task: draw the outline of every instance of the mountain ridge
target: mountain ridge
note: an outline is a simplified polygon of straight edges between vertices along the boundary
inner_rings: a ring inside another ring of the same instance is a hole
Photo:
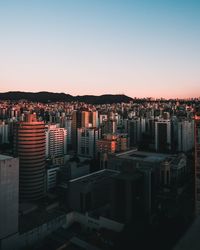
[[[10,92],[6,92],[0,93],[0,100],[10,100],[14,101],[25,100],[39,102],[45,103],[52,102],[64,101],[65,102],[74,102],[72,101],[84,102],[90,104],[105,104],[120,103],[122,102],[127,103],[133,100],[134,99],[130,97],[123,94],[106,94],[97,96],[97,95],[82,95],[73,96],[69,94],[63,93],[64,92],[58,93],[45,91],[35,92],[14,91],[8,91]]]

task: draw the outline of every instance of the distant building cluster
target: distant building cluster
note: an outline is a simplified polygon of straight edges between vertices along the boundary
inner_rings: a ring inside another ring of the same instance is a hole
[[[104,250],[109,246],[114,247],[115,241],[111,236],[108,240],[102,231],[111,232],[116,235],[123,230],[125,225],[137,225],[142,221],[151,225],[161,217],[171,218],[181,213],[186,217],[190,215],[192,211],[200,215],[200,166],[200,135],[200,117],[197,111],[197,104],[193,102],[163,101],[148,100],[140,103],[126,103],[93,105],[75,102],[69,103],[60,102],[43,104],[23,100],[18,102],[6,101],[0,101],[0,204],[4,204],[0,209],[0,249],[27,249],[39,242],[46,246],[45,237],[62,229],[67,231],[74,223],[78,223],[85,228],[85,235],[89,227],[99,233],[95,236],[101,243],[94,246]],[[85,250],[94,243],[84,240],[80,230],[69,239],[63,239],[63,244],[69,243],[78,249],[81,240]],[[191,207],[186,208],[185,203],[188,199],[188,195],[194,183],[195,190]],[[42,232],[38,237],[38,232]]]

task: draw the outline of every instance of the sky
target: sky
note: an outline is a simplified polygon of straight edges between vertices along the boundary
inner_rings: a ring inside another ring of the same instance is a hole
[[[106,94],[125,94],[132,97],[146,97],[183,98],[200,96],[200,0],[194,0],[0,0],[0,92],[11,91],[44,91],[63,92],[75,95],[93,94],[97,95]]]

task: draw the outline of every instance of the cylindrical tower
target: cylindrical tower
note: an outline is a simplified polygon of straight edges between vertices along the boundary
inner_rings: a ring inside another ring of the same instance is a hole
[[[33,201],[39,199],[44,196],[45,188],[45,126],[43,121],[37,121],[35,114],[29,114],[25,117],[25,121],[19,122],[17,123],[15,128],[14,149],[15,154],[19,157],[19,195],[21,201]]]

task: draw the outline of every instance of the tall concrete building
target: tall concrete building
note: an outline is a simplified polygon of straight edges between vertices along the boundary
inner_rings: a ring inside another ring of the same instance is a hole
[[[117,124],[116,120],[112,119],[104,121],[103,122],[101,127],[102,129],[102,134],[112,133],[116,133],[117,129]]]
[[[60,129],[59,124],[55,124],[51,125],[48,125],[47,124],[45,133],[46,135],[46,157],[51,158],[57,157],[61,156],[66,155],[67,151],[67,131],[65,128],[61,128]]]
[[[200,112],[198,112],[195,116],[195,213],[198,217],[200,214]]]
[[[4,122],[0,122],[0,144],[7,143],[9,143],[8,136],[9,131],[9,127],[8,124],[7,124]]]
[[[65,128],[67,131],[67,145],[70,149],[71,148],[72,140],[72,118],[71,116],[67,116],[66,118],[65,116]]]
[[[95,157],[96,153],[96,147],[97,141],[100,137],[100,129],[96,128],[79,128],[78,131],[77,141],[78,149],[78,154],[82,156],[91,157]]]
[[[130,139],[130,145],[131,147],[136,146],[137,146],[141,139],[141,119],[138,117],[131,120],[128,120],[128,135]]]
[[[19,159],[11,157],[4,155],[0,155],[0,250],[1,248],[1,240],[4,239],[9,236],[16,234],[18,231],[18,197],[19,189],[18,191],[19,175]]]
[[[90,123],[90,112],[88,111],[82,111],[81,116],[81,127],[86,128],[88,128]]]
[[[179,121],[178,124],[178,151],[185,152],[186,152],[193,149],[194,147],[194,121],[185,120],[183,121]]]
[[[92,127],[99,127],[99,124],[98,111],[94,111],[90,112],[90,122],[92,125]]]
[[[81,123],[82,119],[82,116],[81,111],[77,110],[74,110],[72,113],[72,118],[71,133],[71,139],[72,147],[74,151],[77,151],[77,128],[81,128],[82,124],[81,125],[82,121]]]
[[[36,200],[44,196],[45,186],[45,126],[43,121],[37,121],[35,114],[28,114],[25,116],[25,120],[16,124],[14,136],[14,151],[15,155],[19,157],[19,165],[20,163],[19,172],[19,196],[21,201],[31,201]]]
[[[171,121],[169,120],[164,120],[164,119],[155,122],[155,150],[158,152],[167,152],[171,150]]]

